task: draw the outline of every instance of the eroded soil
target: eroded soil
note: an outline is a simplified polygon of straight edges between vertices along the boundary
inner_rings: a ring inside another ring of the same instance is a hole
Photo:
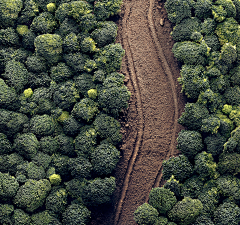
[[[148,194],[152,188],[163,184],[161,173],[162,165],[163,160],[178,154],[176,147],[176,143],[177,133],[183,128],[176,122],[183,110],[185,103],[184,96],[180,93],[181,88],[177,81],[177,77],[179,77],[179,66],[177,61],[173,56],[171,49],[174,43],[170,35],[172,28],[172,24],[168,21],[166,12],[164,8],[164,2],[160,2],[152,0],[124,0],[120,17],[117,23],[119,28],[116,42],[121,43],[126,52],[123,60],[121,72],[126,76],[125,83],[132,94],[128,109],[124,111],[121,119],[123,136],[123,142],[121,146],[122,156],[118,164],[114,174],[117,184],[117,189],[114,194],[112,206],[102,207],[93,212],[91,225],[135,225],[133,217],[133,212],[142,204],[148,200]]]

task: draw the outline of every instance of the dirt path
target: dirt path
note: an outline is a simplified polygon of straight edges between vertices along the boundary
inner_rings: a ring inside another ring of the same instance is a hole
[[[170,34],[172,26],[167,19],[166,12],[163,7],[163,2],[160,3],[153,0],[125,0],[122,9],[121,17],[118,23],[119,28],[117,42],[121,43],[126,52],[123,62],[121,72],[126,75],[126,84],[132,93],[129,109],[125,113],[122,119],[124,137],[122,147],[122,157],[116,169],[115,175],[117,179],[117,189],[114,195],[114,201],[113,205],[105,209],[101,209],[93,214],[94,218],[91,224],[98,225],[102,224],[107,225],[127,225],[136,224],[133,219],[133,213],[137,207],[147,201],[150,190],[154,187],[161,185],[161,172],[163,160],[177,154],[176,145],[176,135],[182,128],[177,123],[177,119],[183,110],[185,102],[180,91],[181,89],[177,81],[179,74],[179,67],[171,51],[173,44]],[[160,24],[160,19],[165,19],[163,27]]]

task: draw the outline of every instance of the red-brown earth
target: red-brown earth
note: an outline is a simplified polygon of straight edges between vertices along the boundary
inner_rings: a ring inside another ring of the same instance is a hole
[[[117,188],[113,196],[113,204],[107,207],[101,207],[93,211],[92,216],[91,225],[131,225],[136,224],[133,218],[133,214],[137,207],[148,201],[148,194],[153,187],[161,186],[163,182],[161,174],[163,160],[178,154],[176,147],[176,142],[177,134],[182,128],[177,122],[184,108],[185,100],[178,82],[179,72],[180,67],[171,50],[174,43],[170,35],[173,26],[167,18],[167,14],[164,8],[164,2],[155,0],[123,0],[122,10],[119,19],[116,21],[119,27],[118,31],[117,42],[121,44],[125,50],[125,55],[123,59],[121,72],[126,76],[125,84],[132,93],[129,103],[129,108],[123,112],[121,119],[123,138],[123,142],[120,147],[121,151],[121,158],[113,174],[116,178]]]

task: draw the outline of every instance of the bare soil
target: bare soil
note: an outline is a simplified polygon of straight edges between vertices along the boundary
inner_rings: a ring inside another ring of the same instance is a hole
[[[164,182],[161,175],[162,165],[163,160],[178,154],[176,147],[176,140],[178,132],[183,128],[177,122],[184,108],[185,100],[178,82],[179,72],[180,67],[171,50],[174,43],[170,35],[173,26],[167,18],[167,14],[164,8],[164,2],[159,2],[156,0],[123,0],[122,10],[119,18],[117,22],[119,28],[118,31],[117,42],[121,44],[125,50],[125,56],[123,60],[121,72],[126,76],[125,83],[132,94],[129,104],[129,108],[123,112],[121,120],[123,137],[123,142],[121,146],[122,156],[113,175],[116,176],[117,188],[113,196],[113,201],[112,205],[99,208],[93,211],[91,225],[134,225],[136,224],[133,218],[133,212],[142,204],[148,201],[148,194],[153,187],[161,186]]]

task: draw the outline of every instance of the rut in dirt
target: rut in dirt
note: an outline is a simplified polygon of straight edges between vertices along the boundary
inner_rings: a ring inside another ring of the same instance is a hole
[[[148,22],[154,42],[158,52],[159,59],[161,60],[163,69],[165,73],[168,77],[169,82],[171,86],[173,100],[174,102],[174,110],[175,108],[174,115],[174,119],[173,124],[174,122],[172,133],[171,143],[169,149],[166,159],[173,155],[175,150],[176,150],[175,145],[177,125],[178,125],[178,116],[179,118],[178,109],[178,103],[177,94],[174,81],[173,74],[168,63],[166,58],[163,52],[163,50],[160,43],[158,39],[157,33],[155,26],[153,19],[153,9],[155,1],[154,0],[150,0],[150,3],[148,15]],[[162,166],[160,163],[158,171],[159,169],[159,171],[157,176],[155,180],[155,183],[153,187],[158,187],[160,184],[162,180]],[[145,201],[147,202],[148,200],[148,194],[147,197]],[[161,35],[161,33],[158,33],[159,34]]]

